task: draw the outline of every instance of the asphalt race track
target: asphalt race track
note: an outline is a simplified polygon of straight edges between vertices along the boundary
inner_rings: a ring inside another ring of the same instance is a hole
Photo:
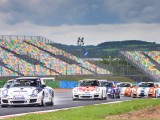
[[[119,99],[120,98],[115,99],[101,100],[79,100],[73,101],[71,96],[72,96],[71,90],[70,90],[66,92],[55,91],[55,98],[54,103],[55,101],[54,105],[55,104],[54,106],[47,106],[43,107],[35,106],[10,106],[6,108],[1,108],[0,106],[0,116],[4,116],[16,114],[26,113],[40,111],[51,110],[65,108],[75,107],[80,106],[84,106],[94,104],[104,103],[108,102],[119,101],[131,100],[133,98],[129,97],[122,97]]]

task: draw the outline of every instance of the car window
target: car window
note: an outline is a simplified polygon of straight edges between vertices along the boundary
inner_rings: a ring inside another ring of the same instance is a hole
[[[107,82],[103,81],[102,81],[100,83],[101,86],[105,86],[106,88]]]
[[[99,86],[99,82],[97,81],[84,81],[80,82],[78,86]]]
[[[121,82],[120,87],[129,87],[132,86],[128,83],[122,83]]]
[[[14,81],[12,85],[11,83],[11,87],[39,87],[40,85],[40,81],[36,79],[18,79]]]
[[[154,87],[154,84],[152,83],[141,83],[140,82],[139,87]]]
[[[113,83],[111,82],[107,82],[106,85],[106,87],[113,87]]]

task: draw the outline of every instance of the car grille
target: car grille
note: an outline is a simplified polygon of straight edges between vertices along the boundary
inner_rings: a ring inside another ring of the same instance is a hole
[[[8,100],[2,100],[3,103],[8,103]]]
[[[37,101],[37,99],[30,99],[30,103],[33,103]]]
[[[25,101],[12,101],[13,105],[15,103],[25,103]]]
[[[94,97],[99,97],[99,95],[94,95]]]
[[[74,97],[80,97],[78,95],[74,95]]]
[[[91,96],[82,96],[82,98],[91,98]]]

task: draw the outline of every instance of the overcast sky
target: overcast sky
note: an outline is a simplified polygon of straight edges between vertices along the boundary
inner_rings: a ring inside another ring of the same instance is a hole
[[[133,40],[141,40],[153,42],[160,43],[160,0],[0,0],[0,35],[24,35],[43,36],[49,38],[55,42],[60,43],[71,45],[76,45],[78,37],[84,37],[85,45],[96,45],[102,42],[110,41]]]

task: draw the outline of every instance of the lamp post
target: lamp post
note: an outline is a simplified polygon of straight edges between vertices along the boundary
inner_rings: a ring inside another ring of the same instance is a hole
[[[82,46],[84,45],[84,37],[81,38],[79,37],[78,36],[77,45],[81,47]],[[80,59],[82,59],[82,48],[80,48]],[[81,64],[81,76],[82,74],[82,62]]]
[[[77,45],[81,47],[82,46],[84,45],[84,37],[81,38],[79,37],[78,36]],[[82,49],[80,47],[80,59],[82,56]]]

